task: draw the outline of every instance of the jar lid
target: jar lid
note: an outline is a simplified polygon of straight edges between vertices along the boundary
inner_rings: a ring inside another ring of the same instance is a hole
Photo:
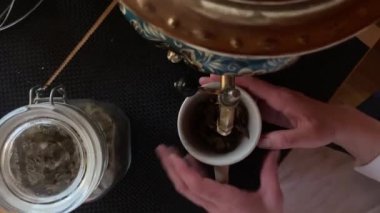
[[[0,176],[0,204],[11,211],[22,212],[65,212],[73,210],[83,203],[98,185],[101,178],[108,159],[98,130],[81,111],[70,105],[63,103],[53,103],[46,102],[22,107],[8,114],[0,120],[0,157],[1,161]]]
[[[81,139],[77,133],[65,123],[49,118],[41,118],[29,121],[16,128],[7,138],[3,152],[2,172],[6,182],[10,189],[30,202],[34,202],[35,197],[45,198],[57,196],[61,198],[68,195],[63,193],[74,181],[74,179],[78,176],[82,154],[80,147]]]
[[[267,57],[272,56],[283,56],[303,54],[333,45],[350,37],[367,26],[380,19],[380,0],[374,0],[190,0],[186,1],[180,0],[122,0],[125,4],[141,18],[157,27],[164,32],[174,38],[196,47],[218,52],[238,55]]]

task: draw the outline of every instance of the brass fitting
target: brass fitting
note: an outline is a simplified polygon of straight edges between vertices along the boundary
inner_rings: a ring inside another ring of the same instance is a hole
[[[234,124],[235,114],[235,110],[240,100],[240,91],[235,88],[235,75],[222,75],[220,80],[221,84],[221,92],[218,96],[219,106],[219,115],[217,123],[217,132],[224,136],[231,134]]]

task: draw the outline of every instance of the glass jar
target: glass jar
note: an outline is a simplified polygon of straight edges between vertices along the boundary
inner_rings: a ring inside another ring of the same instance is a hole
[[[0,206],[12,212],[70,212],[85,202],[93,201],[102,197],[119,181],[123,178],[127,171],[131,160],[129,121],[122,111],[114,105],[90,100],[67,100],[63,87],[58,87],[51,90],[49,98],[41,96],[41,89],[31,89],[29,105],[17,109],[4,116],[0,121]],[[58,98],[55,94],[60,94]]]

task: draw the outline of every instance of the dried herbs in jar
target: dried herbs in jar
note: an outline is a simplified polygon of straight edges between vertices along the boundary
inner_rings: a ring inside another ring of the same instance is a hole
[[[67,100],[63,88],[54,88],[51,92],[49,98],[41,96],[33,88],[30,93],[30,104],[12,111],[0,120],[0,172],[0,206],[11,212],[27,212],[31,209],[38,212],[63,212],[70,212],[85,202],[93,201],[102,197],[119,181],[123,178],[127,171],[131,160],[129,120],[119,108],[112,104],[89,100]],[[58,90],[62,96],[55,97]]]

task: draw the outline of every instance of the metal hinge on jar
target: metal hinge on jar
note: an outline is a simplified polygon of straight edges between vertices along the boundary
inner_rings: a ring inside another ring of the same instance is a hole
[[[44,103],[48,102],[52,105],[57,102],[60,103],[67,103],[67,100],[66,91],[63,85],[59,85],[61,86],[54,87],[50,92],[49,96],[45,95],[47,91],[43,87],[39,86],[34,87],[30,89],[29,94],[29,105],[37,104],[40,103]]]

